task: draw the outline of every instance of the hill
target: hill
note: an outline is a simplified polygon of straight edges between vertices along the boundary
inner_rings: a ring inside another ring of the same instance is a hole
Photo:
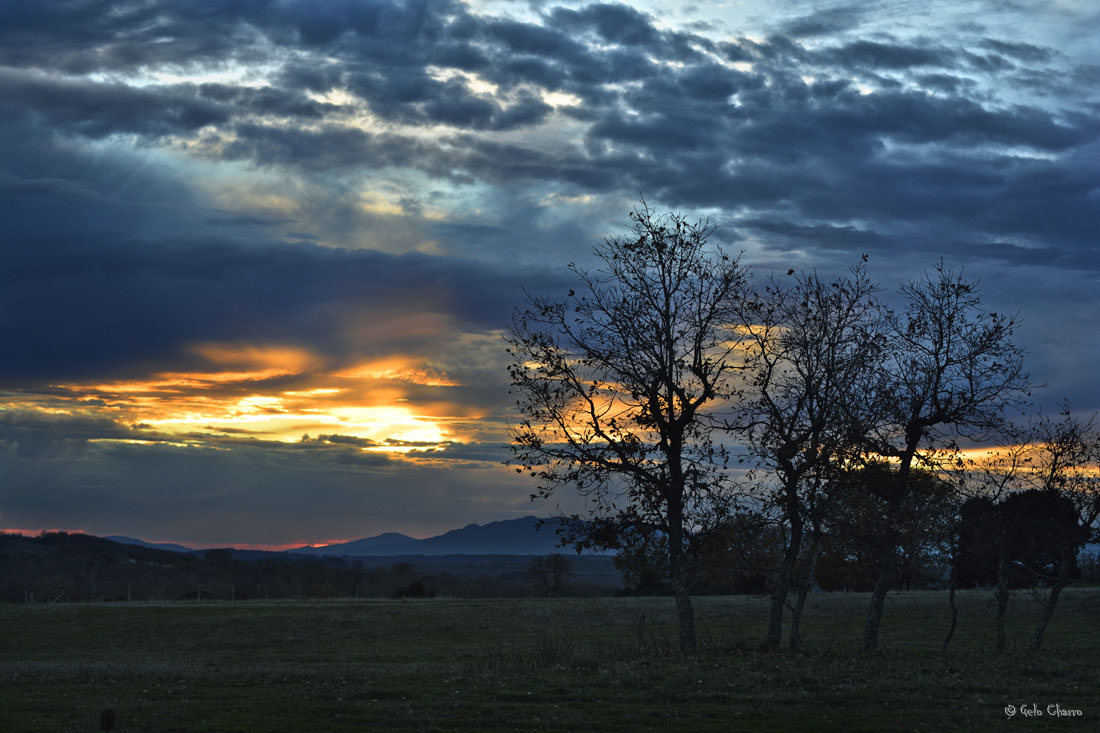
[[[174,552],[196,552],[193,548],[186,547],[178,544],[170,543],[151,543],[139,539],[123,536],[114,535],[101,538],[117,543]]]
[[[562,552],[556,532],[556,519],[541,519],[532,515],[516,519],[496,521],[483,525],[473,524],[425,539],[416,539],[397,533],[389,533],[348,542],[318,547],[306,547],[286,551],[299,554],[364,557],[456,555],[546,555]],[[540,530],[539,522],[545,523]]]
[[[318,555],[362,556],[373,555],[389,556],[403,554],[401,549],[421,541],[403,534],[395,532],[387,532],[379,535],[342,543],[338,543],[322,546],[308,546],[287,550],[287,552],[298,554]]]
[[[429,597],[433,596],[497,598],[546,593],[542,574],[532,574],[537,560],[529,555],[505,554],[398,555],[382,556],[311,555],[230,548],[182,551],[147,546],[141,542],[123,543],[90,535],[53,532],[32,536],[0,533],[0,602],[44,602],[225,600],[308,598]],[[571,557],[568,583],[553,592],[575,595],[608,595],[621,588],[621,577],[610,556]]]

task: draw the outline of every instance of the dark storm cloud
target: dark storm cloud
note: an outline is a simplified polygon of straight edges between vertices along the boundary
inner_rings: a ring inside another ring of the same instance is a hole
[[[469,151],[451,149],[437,142],[397,133],[369,133],[358,129],[332,125],[309,129],[248,123],[234,125],[232,141],[210,152],[216,159],[245,160],[268,166],[283,166],[311,172],[366,170],[407,167],[417,169],[439,178],[461,178],[471,180],[465,161],[470,155]]]
[[[0,377],[6,385],[124,373],[193,362],[189,349],[198,342],[250,340],[302,345],[330,355],[335,364],[385,344],[360,344],[347,326],[357,319],[386,319],[405,313],[450,314],[455,323],[479,331],[502,327],[521,293],[515,267],[451,258],[336,249],[306,244],[279,244],[263,233],[281,222],[212,211],[165,180],[164,173],[67,153],[21,128],[8,126],[0,147],[14,172],[0,174],[0,215],[5,223],[4,265],[0,270],[0,335],[7,355],[0,365]],[[546,277],[533,270],[523,280],[536,283]],[[390,346],[402,344],[401,332],[388,337]],[[25,177],[36,164],[41,178]],[[118,181],[102,191],[95,186]]]
[[[301,442],[306,443],[313,442],[337,445],[350,445],[360,447],[369,447],[379,445],[376,441],[358,437],[335,434],[329,435],[321,434],[315,438],[303,437]]]
[[[384,72],[360,73],[348,77],[349,89],[369,100],[372,112],[385,119],[411,125],[440,124],[476,130],[504,130],[537,124],[545,119],[551,108],[527,92],[521,93],[518,100],[507,105],[473,94],[466,83],[458,80],[439,81],[429,76],[420,69],[406,73]]]
[[[1052,60],[1056,54],[1053,50],[1026,43],[1016,42],[987,38],[982,41],[981,45],[998,53],[1026,63],[1043,63]]]
[[[50,239],[27,242],[21,251],[8,254],[0,279],[0,330],[8,356],[0,366],[0,379],[7,383],[102,376],[154,363],[178,368],[196,358],[188,351],[197,343],[247,338],[256,342],[289,343],[317,350],[338,364],[386,347],[409,349],[398,331],[380,343],[358,344],[347,327],[356,319],[384,320],[412,313],[448,313],[476,331],[500,328],[521,291],[499,268],[446,258],[417,255],[395,256],[369,251],[344,251],[301,244],[259,248],[226,241],[100,241],[90,248],[88,241]]]
[[[975,89],[977,84],[975,80],[963,77],[958,77],[947,74],[935,73],[931,74],[922,74],[914,80],[924,88],[934,91],[964,97],[971,90]]]
[[[590,57],[586,46],[566,33],[556,29],[535,24],[512,20],[494,20],[486,23],[482,31],[488,39],[499,44],[502,50],[517,54],[548,58],[567,67],[583,64]]]
[[[70,78],[58,79],[35,73],[19,73],[0,69],[0,118],[15,119],[30,117],[40,124],[52,129],[91,138],[100,138],[119,133],[129,133],[149,137],[171,134],[186,134],[207,126],[220,124],[242,114],[296,119],[305,122],[320,119],[339,110],[339,106],[316,102],[295,91],[270,88],[240,88],[223,84],[181,85],[136,88],[120,83],[91,83]]]
[[[529,96],[514,105],[472,94],[460,80],[441,81],[427,73],[430,66],[478,72],[510,92],[519,84],[536,84],[550,90],[566,89],[587,99],[601,96],[598,85],[652,76],[657,70],[650,58],[655,54],[670,60],[700,60],[695,47],[710,43],[691,34],[658,33],[643,15],[621,5],[590,6],[580,11],[555,10],[546,25],[470,16],[462,5],[446,3],[327,3],[320,8],[308,3],[229,3],[204,12],[188,6],[172,6],[152,16],[144,6],[117,9],[117,23],[96,18],[83,30],[64,31],[69,22],[87,21],[88,11],[80,5],[17,13],[0,39],[10,41],[9,55],[0,58],[12,66],[54,68],[70,73],[135,71],[167,64],[184,70],[212,65],[223,70],[232,57],[241,62],[269,53],[268,44],[322,51],[340,66],[289,61],[277,79],[318,93],[343,85],[362,95],[377,115],[410,124],[439,123],[472,129],[505,129],[542,122],[548,109]],[[91,45],[80,62],[33,52],[51,40],[60,44],[65,39],[74,46]],[[289,103],[276,92],[264,92],[280,113],[315,115],[317,108],[299,100]],[[196,47],[190,36],[216,30],[227,36],[223,42],[237,49],[233,57],[218,44]],[[573,37],[584,28],[613,46],[596,51]]]
[[[823,248],[847,252],[852,254],[888,251],[890,244],[889,238],[877,233],[858,229],[852,226],[800,224],[774,219],[740,220],[740,225],[771,234],[778,249],[794,250],[805,246],[807,242],[812,242]]]
[[[68,445],[75,443],[86,443],[91,440],[134,440],[157,441],[164,440],[163,436],[147,430],[139,431],[104,417],[77,417],[28,411],[2,411],[0,417],[0,453],[6,450],[23,459],[44,459],[66,450]]]
[[[44,125],[57,130],[98,138],[117,133],[130,133],[154,137],[167,134],[190,132],[207,125],[228,121],[230,115],[228,109],[219,103],[198,98],[192,93],[180,93],[178,89],[136,89],[123,84],[93,83],[54,79],[33,74],[20,74],[0,69],[0,118],[16,119],[23,114],[34,116]]]
[[[892,70],[931,66],[948,67],[954,66],[956,62],[956,55],[947,49],[886,42],[859,40],[831,50],[823,54],[826,60],[846,67],[867,67]]]
[[[658,41],[660,35],[654,28],[646,15],[630,7],[618,4],[591,4],[577,10],[556,7],[551,14],[552,22],[559,27],[577,32],[587,30],[596,32],[603,41],[625,45],[652,45]]]
[[[864,5],[841,6],[817,11],[791,19],[781,25],[781,29],[784,34],[798,38],[833,35],[858,27],[867,14],[868,8]]]
[[[461,3],[271,3],[257,0],[212,6],[119,4],[109,18],[82,3],[13,5],[0,36],[8,65],[115,72],[173,64],[181,69],[248,58],[275,62],[268,87],[227,83],[138,87],[7,69],[0,77],[7,92],[0,106],[9,119],[30,119],[53,130],[95,138],[121,132],[148,138],[205,130],[195,151],[214,160],[230,159],[314,173],[412,169],[457,184],[560,184],[595,192],[646,192],[674,206],[742,207],[753,220],[806,217],[827,246],[848,217],[862,219],[884,236],[900,232],[916,218],[930,216],[961,228],[962,242],[1028,236],[1061,245],[1099,221],[1086,205],[1091,194],[1071,165],[1048,168],[1041,155],[1072,161],[1097,140],[1097,111],[1072,99],[1048,108],[999,98],[980,77],[1003,84],[1006,70],[1023,85],[1053,93],[1064,57],[1049,47],[983,33],[968,46],[946,37],[901,39],[883,33],[861,38],[855,32],[872,9],[844,5],[795,19],[761,42],[743,38],[717,44],[700,35],[658,29],[654,19],[624,4],[598,4],[544,9],[538,21],[476,15]],[[583,104],[558,112],[585,126],[580,138],[550,146],[494,138],[495,132],[538,127],[554,114],[538,91],[575,94]],[[394,129],[370,132],[344,124],[347,109],[305,96],[340,89],[351,91]],[[474,90],[468,79],[438,74],[439,69],[476,73],[498,91]],[[741,71],[717,63],[708,53],[753,64]],[[1048,222],[1033,213],[1056,206],[1070,214]],[[1003,197],[1029,189],[1028,206],[1007,203]],[[38,46],[59,47],[64,40],[71,53],[35,54]],[[452,134],[418,135],[417,128],[441,125]],[[1040,153],[1007,162],[1018,150]],[[842,30],[845,40],[830,43],[827,35]]]
[[[56,69],[73,74],[84,74],[99,71],[129,71],[165,64],[184,66],[205,61],[224,63],[237,57],[243,60],[254,59],[247,51],[251,45],[240,23],[240,10],[250,3],[223,2],[217,10],[207,5],[162,5],[134,0],[120,0],[109,5],[83,0],[61,0],[45,3],[34,0],[11,0],[0,9],[0,65]]]
[[[323,3],[264,0],[229,0],[217,3],[164,3],[124,0],[109,4],[77,0],[41,3],[30,0],[5,3],[0,29],[0,64],[57,69],[74,74],[96,71],[126,72],[166,65],[187,68],[211,63],[223,67],[230,64],[269,60],[267,42],[282,48],[325,49],[354,46],[364,57],[405,60],[447,42],[449,29],[462,38],[464,5],[446,0],[402,2],[361,2],[338,0]]]
[[[282,89],[270,87],[254,88],[242,88],[224,84],[207,83],[197,87],[198,96],[221,104],[232,105],[238,111],[242,110],[263,116],[286,117],[308,121],[322,118],[341,109],[339,105],[319,103],[294,90]]]

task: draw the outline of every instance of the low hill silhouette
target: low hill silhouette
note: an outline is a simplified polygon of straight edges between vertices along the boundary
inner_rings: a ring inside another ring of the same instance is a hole
[[[559,525],[555,518],[541,519],[533,515],[516,519],[495,521],[484,525],[472,524],[433,537],[417,539],[393,532],[348,542],[318,547],[308,546],[287,551],[296,554],[373,557],[424,555],[544,555],[569,551],[558,546],[559,537],[555,530]]]

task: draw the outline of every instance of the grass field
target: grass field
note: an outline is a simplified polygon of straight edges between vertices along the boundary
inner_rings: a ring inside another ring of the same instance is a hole
[[[944,592],[891,593],[883,621],[881,650],[870,655],[858,652],[866,594],[823,594],[810,597],[804,624],[805,652],[760,651],[767,600],[753,597],[696,598],[703,653],[689,660],[677,656],[672,599],[473,600],[50,605],[0,606],[0,731],[97,731],[100,711],[109,704],[117,710],[117,731],[255,731],[426,730],[456,728],[547,730],[858,730],[999,729],[1009,724],[1028,730],[1100,729],[1100,588],[1071,588],[1065,593],[1041,653],[1026,650],[1039,607],[1026,591],[1017,593],[1009,609],[1009,652],[994,655],[991,592],[962,593],[960,626],[951,652],[939,651],[948,618]],[[1041,712],[1042,716],[1006,715],[1007,706]],[[1083,713],[1079,718],[1052,715],[1053,705]]]

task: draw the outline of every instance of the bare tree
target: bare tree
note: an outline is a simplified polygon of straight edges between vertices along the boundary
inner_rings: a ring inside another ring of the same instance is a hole
[[[775,647],[781,643],[783,613],[790,589],[798,592],[792,611],[791,647],[800,645],[798,626],[821,533],[826,496],[821,490],[828,472],[862,446],[852,440],[852,420],[864,403],[853,397],[877,363],[882,346],[875,287],[867,277],[863,264],[852,269],[850,275],[827,283],[816,274],[799,274],[792,285],[784,285],[774,278],[756,298],[747,300],[739,319],[750,324],[746,346],[752,370],[751,399],[744,401],[744,432],[750,452],[773,479],[772,505],[777,509],[785,531],[785,546],[782,561],[775,574],[765,645]],[[857,425],[867,424],[867,416],[856,417]]]
[[[915,465],[935,470],[947,455],[953,458],[957,438],[980,439],[1002,424],[1005,409],[1024,400],[1030,386],[1022,365],[1022,351],[1011,341],[1015,319],[982,310],[978,285],[941,264],[921,279],[900,288],[907,305],[902,312],[886,312],[888,342],[880,380],[866,395],[876,403],[879,420],[866,431],[869,453],[894,460],[897,467],[897,478],[878,487],[888,511],[885,542],[868,611],[863,640],[864,650],[877,649],[879,628],[886,594],[896,579],[899,514],[916,485],[910,478]]]
[[[1045,580],[1050,590],[1042,603],[1043,611],[1032,638],[1031,649],[1041,649],[1046,629],[1055,611],[1061,592],[1070,581],[1070,569],[1081,546],[1094,536],[1100,512],[1100,477],[1096,474],[1100,464],[1100,435],[1094,426],[1095,415],[1087,420],[1075,418],[1066,403],[1057,420],[1040,416],[1033,421],[1028,443],[1033,453],[1031,478],[1037,490],[1063,498],[1074,508],[1077,527],[1067,529],[1058,542],[1058,562]]]
[[[1005,435],[1005,446],[990,451],[983,459],[971,462],[965,467],[965,494],[970,497],[958,528],[956,567],[962,564],[963,581],[990,580],[995,584],[997,652],[1006,649],[1005,614],[1014,587],[1029,587],[1038,582],[1046,586],[1045,597],[1039,598],[1043,610],[1032,638],[1032,649],[1041,649],[1046,629],[1054,613],[1062,590],[1070,583],[1078,549],[1093,536],[1100,513],[1100,479],[1096,476],[1100,451],[1100,438],[1094,426],[1095,417],[1085,420],[1073,417],[1067,404],[1056,419],[1035,415],[1026,427],[1010,429]],[[1032,588],[1037,597],[1043,591]]]
[[[537,590],[551,597],[561,593],[566,587],[573,575],[572,562],[565,556],[559,553],[555,553],[545,557],[536,557],[527,568],[527,575],[529,583]]]
[[[1031,447],[1018,428],[1006,423],[999,431],[998,440],[1002,445],[988,450],[983,457],[965,459],[960,455],[948,472],[954,477],[958,492],[959,510],[955,513],[950,533],[950,572],[948,584],[948,600],[951,613],[949,628],[941,646],[946,652],[957,628],[958,618],[957,592],[961,574],[968,583],[985,559],[995,565],[997,651],[1002,651],[1005,645],[1004,620],[1011,594],[1008,581],[1006,539],[996,506],[1009,492],[1016,491],[1020,475],[1029,467]]]
[[[742,298],[746,275],[737,260],[706,245],[713,228],[705,222],[692,224],[678,214],[657,216],[644,203],[632,213],[630,236],[608,238],[593,250],[604,265],[594,273],[569,264],[579,283],[562,301],[528,295],[528,308],[516,314],[509,341],[513,362],[509,369],[522,420],[511,429],[514,465],[539,481],[533,497],[549,497],[557,488],[573,486],[589,499],[591,512],[574,520],[572,542],[612,546],[623,533],[663,535],[667,540],[670,577],[675,597],[683,653],[694,653],[696,645],[688,556],[693,539],[728,515],[732,495],[725,448],[713,438],[718,424],[713,411],[737,396],[738,350],[745,328],[737,328],[735,303]]]

